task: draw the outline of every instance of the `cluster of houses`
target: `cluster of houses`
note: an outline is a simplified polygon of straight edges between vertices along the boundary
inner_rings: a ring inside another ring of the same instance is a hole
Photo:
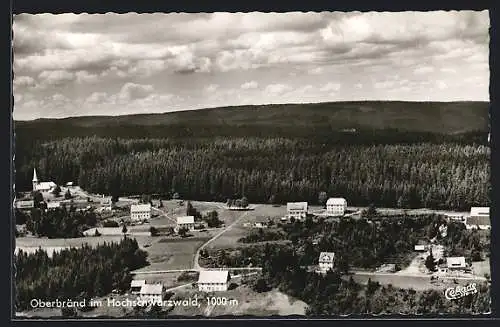
[[[199,292],[220,292],[228,290],[229,284],[231,278],[228,270],[201,270],[196,284]],[[147,283],[146,280],[131,280],[130,293],[138,296],[143,301],[158,302],[163,301],[166,291],[165,287],[160,283]]]
[[[466,215],[458,213],[449,213],[445,214],[448,220],[451,221],[463,223],[467,229],[472,229],[487,230],[491,229],[490,212],[490,207],[471,207],[469,215]]]
[[[437,274],[446,274],[453,273],[466,272],[470,270],[467,264],[464,256],[454,257],[448,257],[444,258],[444,246],[440,245],[415,245],[414,249],[418,252],[427,252],[429,255],[431,252],[437,265],[440,262],[444,261],[444,263],[437,266]]]
[[[282,221],[289,221],[293,220],[298,221],[304,221],[308,214],[308,202],[288,202],[287,205],[287,211],[286,216],[282,217]],[[339,217],[344,216],[347,210],[347,200],[344,198],[329,198],[326,203],[326,215],[332,217]]]

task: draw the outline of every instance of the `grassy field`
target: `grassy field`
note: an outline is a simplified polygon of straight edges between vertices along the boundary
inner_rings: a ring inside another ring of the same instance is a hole
[[[274,207],[271,205],[260,205],[251,211],[244,211],[240,212],[236,211],[226,211],[223,215],[227,221],[226,224],[234,221],[243,215],[245,215],[245,217],[235,224],[231,229],[227,231],[218,238],[214,242],[210,243],[209,247],[214,248],[219,248],[238,247],[243,245],[237,241],[243,237],[249,234],[252,229],[253,228],[244,226],[245,223],[266,222],[269,218],[274,220],[275,222],[279,222],[279,219],[286,214],[286,206]]]
[[[208,237],[202,237],[179,239],[170,239],[159,237],[152,239],[151,246],[145,249],[148,254],[148,260],[151,264],[148,266],[140,269],[137,271],[151,271],[160,270],[183,269],[188,269],[192,268],[194,256],[198,248],[210,238]]]

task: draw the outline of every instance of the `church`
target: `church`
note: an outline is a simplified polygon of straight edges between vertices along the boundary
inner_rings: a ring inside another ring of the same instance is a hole
[[[46,182],[40,182],[38,179],[36,170],[34,167],[32,183],[33,187],[33,191],[48,192],[53,190],[57,185],[53,182],[52,181]]]

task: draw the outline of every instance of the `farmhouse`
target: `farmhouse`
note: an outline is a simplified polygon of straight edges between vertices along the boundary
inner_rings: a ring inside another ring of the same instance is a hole
[[[465,257],[447,257],[446,260],[446,265],[448,269],[464,269],[466,268],[466,264]]]
[[[142,288],[142,286],[146,284],[146,281],[144,280],[132,280],[131,283],[130,292],[133,294],[140,294],[140,292]]]
[[[20,210],[29,210],[33,208],[34,208],[34,201],[32,200],[24,200],[22,201],[17,201],[15,207]]]
[[[185,228],[188,230],[193,230],[195,226],[194,217],[195,216],[179,216],[181,217],[177,217],[177,222],[176,227],[177,231],[181,229],[181,228]]]
[[[347,208],[347,203],[346,199],[342,198],[329,198],[326,203],[327,210],[327,214],[331,216],[343,216]]]
[[[46,182],[41,182],[39,181],[37,176],[36,169],[34,168],[32,181],[33,191],[48,192],[52,190],[57,186],[54,182],[50,181]]]
[[[463,214],[457,213],[446,213],[444,214],[448,221],[464,222],[465,220],[465,218]]]
[[[228,287],[228,283],[230,279],[229,271],[225,270],[220,271],[214,270],[201,270],[199,276],[198,283],[198,287],[199,291],[204,292],[227,291]]]
[[[427,246],[425,245],[415,245],[414,250],[419,252],[423,252],[427,251]]]
[[[491,228],[490,216],[489,211],[489,207],[472,207],[471,209],[470,216],[466,220],[465,224],[467,229],[480,229],[485,230]]]
[[[131,220],[134,221],[138,221],[149,220],[151,217],[151,204],[132,204],[130,210]]]
[[[139,292],[139,296],[142,301],[159,302],[163,301],[164,293],[164,288],[162,284],[143,284]]]
[[[288,203],[287,204],[287,218],[289,219],[293,218],[297,220],[303,220],[306,218],[308,211],[308,203],[306,202],[290,202]]]
[[[319,258],[319,268],[321,272],[326,272],[329,270],[333,269],[334,263],[335,254],[332,252],[321,252]]]

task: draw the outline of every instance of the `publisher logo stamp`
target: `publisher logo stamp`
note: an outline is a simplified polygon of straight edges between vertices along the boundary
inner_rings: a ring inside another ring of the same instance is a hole
[[[445,291],[445,297],[449,300],[454,300],[462,298],[467,296],[470,295],[476,294],[478,291],[475,283],[472,283],[465,286],[460,286],[448,288]]]

